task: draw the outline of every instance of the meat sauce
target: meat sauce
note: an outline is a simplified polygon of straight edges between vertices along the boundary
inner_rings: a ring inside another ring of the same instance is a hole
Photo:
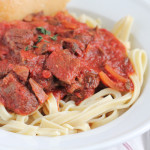
[[[105,29],[91,28],[85,24],[79,22],[67,13],[65,12],[59,12],[54,16],[45,16],[40,13],[31,15],[22,21],[15,21],[7,23],[2,21],[0,24],[0,101],[8,111],[23,115],[28,115],[37,109],[39,105],[43,104],[47,100],[49,92],[53,92],[57,100],[58,104],[60,99],[66,100],[74,100],[78,104],[86,98],[92,95],[101,88],[110,87],[122,92],[134,91],[134,87],[132,82],[129,77],[134,71],[133,67],[127,55],[125,46],[112,34]]]

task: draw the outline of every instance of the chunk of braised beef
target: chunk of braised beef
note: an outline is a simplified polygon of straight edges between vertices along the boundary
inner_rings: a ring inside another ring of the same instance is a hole
[[[89,97],[93,95],[95,91],[94,89],[82,89],[84,90],[75,91],[70,97],[71,100],[75,101],[76,105],[78,105],[84,100]]]
[[[100,80],[99,76],[91,73],[86,73],[88,74],[85,74],[82,78],[80,74],[78,77],[80,78],[77,78],[81,81],[75,81],[77,82],[70,84],[72,85],[67,85],[66,88],[67,92],[72,94],[73,92],[78,90],[83,91],[85,89],[94,89],[98,87]]]
[[[27,115],[31,113],[37,109],[38,105],[39,105],[37,100],[35,96],[22,84],[18,81],[16,77],[11,73],[9,73],[6,77],[1,80],[0,81],[0,92],[1,96],[4,100],[4,106],[9,110],[21,115]]]
[[[13,71],[16,73],[20,80],[24,81],[25,82],[26,82],[29,75],[29,69],[27,67],[19,65],[15,65],[17,66],[14,66]]]
[[[31,86],[33,91],[38,99],[40,104],[44,103],[48,97],[47,95],[41,87],[34,79],[30,78],[29,81],[29,82]]]
[[[82,56],[82,54],[85,48],[85,45],[79,41],[75,39],[68,38],[64,38],[62,44],[64,49],[68,49],[70,52],[78,56]]]
[[[9,61],[7,60],[4,60],[0,61],[0,78],[1,78],[8,74],[13,68],[13,64],[9,63]]]
[[[49,41],[51,42],[47,41],[41,41],[43,42],[39,42],[36,46],[38,47],[36,48],[35,49],[35,53],[39,55],[42,54],[46,53],[47,52],[52,52],[57,50],[61,50],[62,48],[61,44],[57,43],[54,41]]]
[[[33,45],[33,41],[32,41],[34,36],[33,33],[33,31],[28,29],[24,29],[14,28],[9,30],[5,33],[4,38],[5,44],[7,44],[10,49],[13,50],[18,50],[25,49],[27,45],[28,46],[32,46]]]
[[[92,88],[94,89],[98,87],[100,80],[100,78],[98,74],[89,70],[85,69],[82,69],[82,70],[76,80],[85,88],[87,89]]]
[[[52,52],[52,53],[48,58],[46,61],[46,66],[52,73],[55,77],[64,82],[68,84],[70,84],[75,81],[75,77],[78,75],[80,66],[80,60],[76,58],[67,50],[63,50],[61,51],[56,51]]]
[[[57,84],[53,81],[53,77],[52,77],[48,79],[41,78],[35,79],[38,84],[44,89],[44,91],[48,92],[54,89],[55,89],[56,85]]]
[[[74,30],[70,29],[67,29],[59,28],[55,31],[57,33],[55,34],[59,34],[62,38],[71,38],[73,36]]]
[[[74,31],[73,38],[80,41],[85,44],[87,45],[89,42],[93,40],[93,34],[94,36],[93,31],[85,30],[83,33],[81,29],[78,29]]]
[[[71,98],[73,101],[74,99],[76,103],[79,104],[79,101],[80,103],[82,99],[83,100],[94,94],[95,88],[97,88],[99,84],[100,80],[99,76],[96,74],[88,70],[84,69],[82,69],[82,71],[80,73],[76,78],[76,82],[71,84],[72,85],[67,85],[66,88],[67,92],[71,94]]]
[[[35,49],[35,53],[39,55],[39,54],[43,54],[47,52],[48,52],[48,44],[44,42],[39,42],[41,43],[38,43],[36,48]]]
[[[95,74],[88,72],[85,74],[84,81],[85,88],[89,89],[87,88],[91,88],[96,89],[94,88],[98,87],[100,81],[100,77],[96,74]]]
[[[76,81],[77,82],[70,84],[72,85],[66,85],[66,88],[67,92],[71,94],[75,91],[83,88],[84,87],[80,84],[82,83],[80,83]]]
[[[41,76],[43,68],[43,65],[45,61],[45,55],[36,55],[30,51],[26,51],[22,50],[20,53],[22,61],[23,66],[24,65],[29,69],[30,73],[30,77],[34,77]]]

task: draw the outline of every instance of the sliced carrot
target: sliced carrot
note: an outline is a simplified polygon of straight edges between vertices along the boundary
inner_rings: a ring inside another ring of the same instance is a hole
[[[63,98],[66,94],[67,93],[63,91],[65,90],[56,90],[52,92],[54,96],[57,101],[58,108],[59,108],[59,104],[60,100],[64,99]]]
[[[64,21],[60,22],[66,27],[64,28],[75,29],[77,28],[77,25],[70,22]]]
[[[126,91],[126,89],[122,86],[118,84],[120,83],[117,83],[112,80],[102,71],[99,73],[100,78],[103,83],[103,84],[116,90],[124,92],[122,91]]]
[[[105,67],[106,71],[107,71],[115,78],[120,81],[121,81],[125,83],[129,80],[128,79],[118,74],[113,68],[106,64]]]

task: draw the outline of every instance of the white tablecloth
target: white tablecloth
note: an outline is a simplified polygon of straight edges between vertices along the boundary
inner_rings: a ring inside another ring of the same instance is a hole
[[[119,145],[114,147],[112,147],[106,150],[150,150],[150,131],[142,135],[130,140]]]

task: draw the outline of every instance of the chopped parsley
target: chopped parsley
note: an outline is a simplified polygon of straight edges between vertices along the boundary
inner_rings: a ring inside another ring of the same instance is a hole
[[[44,40],[44,42],[50,43],[50,41]]]
[[[45,31],[46,35],[50,35],[51,33],[51,32],[47,30]]]
[[[41,32],[42,34],[46,35],[50,35],[51,33],[51,32],[42,27],[37,27],[36,30]]]
[[[43,38],[40,34],[38,37],[38,41],[35,43],[39,43]]]
[[[54,41],[58,40],[57,39],[58,34],[54,35],[53,37],[49,37]]]
[[[29,46],[26,46],[25,51],[28,51],[29,50]]]
[[[39,47],[35,45],[31,46],[34,48],[38,48]]]

